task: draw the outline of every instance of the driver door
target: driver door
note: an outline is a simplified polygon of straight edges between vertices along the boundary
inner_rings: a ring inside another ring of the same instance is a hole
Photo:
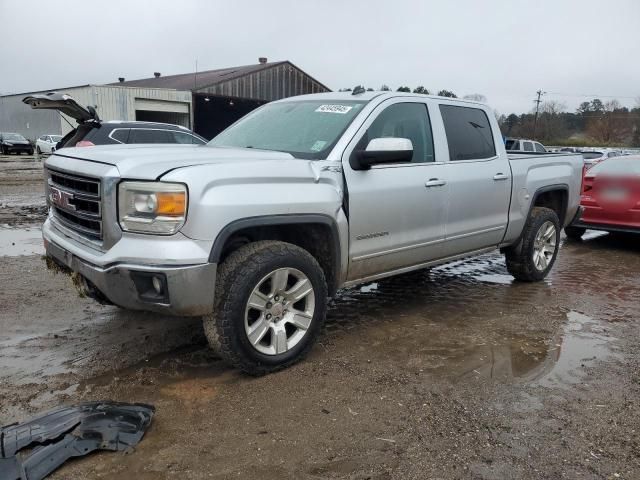
[[[444,164],[436,161],[431,125],[427,103],[401,97],[381,103],[374,111],[360,129],[344,153],[343,163],[348,192],[349,230],[349,261],[348,280],[357,280],[403,269],[442,257],[445,232],[447,188]],[[354,170],[348,160],[355,150],[364,150],[372,139],[383,137],[406,138],[412,141],[413,157],[409,163],[377,164],[366,170]]]

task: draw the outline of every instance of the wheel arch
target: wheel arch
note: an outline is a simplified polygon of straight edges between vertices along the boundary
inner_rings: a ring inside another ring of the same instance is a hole
[[[560,221],[560,229],[564,226],[568,207],[569,187],[567,184],[554,184],[537,189],[533,196],[532,201],[529,207],[527,218],[531,215],[531,210],[535,207],[545,207],[555,211]]]
[[[233,251],[245,244],[261,240],[279,240],[289,242],[307,250],[318,262],[324,271],[330,296],[336,293],[341,277],[341,248],[339,230],[336,221],[328,215],[320,214],[284,214],[252,217],[235,220],[223,227],[214,241],[209,257],[209,263],[220,263]]]

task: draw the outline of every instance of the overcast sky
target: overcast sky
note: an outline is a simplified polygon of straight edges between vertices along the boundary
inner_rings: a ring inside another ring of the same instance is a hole
[[[606,100],[613,96],[626,106],[634,106],[640,93],[640,0],[469,0],[411,1],[281,0],[257,1],[180,0],[128,1],[0,0],[0,93],[16,93],[78,85],[148,77],[158,70],[164,75],[193,72],[196,59],[201,70],[257,63],[258,56],[266,56],[271,61],[288,59],[333,90],[361,84],[374,88],[423,85],[432,91],[447,88],[459,95],[481,92],[500,113],[531,111],[537,89],[549,92],[545,98],[564,101],[571,110],[594,94]]]

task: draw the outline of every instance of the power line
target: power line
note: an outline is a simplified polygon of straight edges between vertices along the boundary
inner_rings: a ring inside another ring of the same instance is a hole
[[[556,92],[545,92],[552,95],[564,96],[569,97],[583,97],[588,98],[586,97],[599,98],[615,98],[636,99],[640,98],[640,95],[634,96],[612,95],[587,94],[572,94]]]

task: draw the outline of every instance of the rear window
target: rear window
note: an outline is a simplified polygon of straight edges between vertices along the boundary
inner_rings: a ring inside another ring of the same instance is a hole
[[[478,160],[494,157],[496,153],[493,136],[488,118],[483,110],[475,108],[446,105],[439,105],[445,128],[449,150],[450,160],[454,161],[461,160]]]
[[[599,174],[606,175],[620,175],[624,176],[629,175],[640,175],[640,157],[614,157],[601,162],[592,167],[588,172],[591,177]]]
[[[583,152],[582,154],[583,158],[587,160],[592,159],[596,159],[602,157],[603,153],[601,152]]]
[[[130,130],[128,129],[115,129],[110,135],[111,138],[115,140],[123,143],[127,143],[128,141],[129,134]]]
[[[520,144],[521,143],[517,140],[507,140],[505,144],[506,151],[507,150],[519,150]]]

